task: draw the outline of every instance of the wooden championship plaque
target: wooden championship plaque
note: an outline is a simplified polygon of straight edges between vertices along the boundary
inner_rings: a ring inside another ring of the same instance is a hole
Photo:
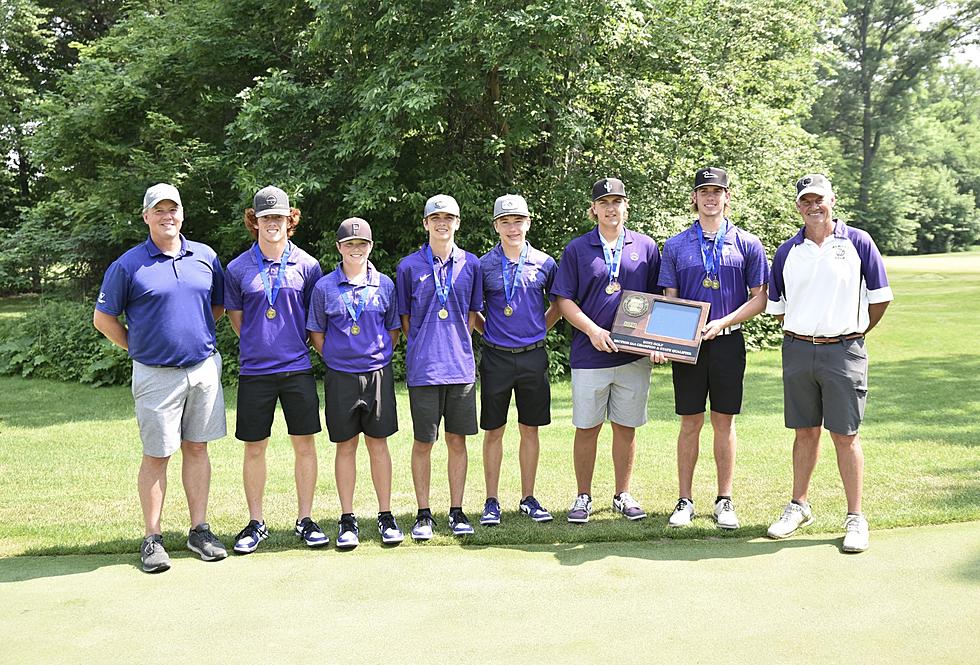
[[[663,353],[669,360],[696,364],[701,343],[702,331],[708,316],[710,303],[662,296],[627,290],[623,292],[611,331],[611,338],[620,350],[643,355],[658,351]]]

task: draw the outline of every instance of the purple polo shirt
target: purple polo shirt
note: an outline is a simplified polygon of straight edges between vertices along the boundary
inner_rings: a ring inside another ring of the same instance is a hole
[[[396,285],[399,314],[409,316],[409,328],[406,351],[407,385],[412,386],[466,384],[475,382],[475,364],[468,322],[469,312],[482,310],[483,293],[480,260],[474,255],[455,246],[447,262],[435,257],[435,266],[443,284],[450,268],[452,272],[452,286],[447,302],[448,318],[444,320],[437,316],[442,306],[435,292],[432,270],[423,246],[420,250],[402,259],[397,268]]]
[[[596,226],[591,231],[574,239],[565,247],[551,294],[573,300],[592,321],[606,330],[610,329],[620,302],[622,290],[610,295],[605,292],[609,279],[603,249],[603,243]],[[658,285],[660,257],[656,242],[647,235],[626,229],[619,278],[622,289],[658,294],[663,291]],[[571,367],[577,369],[594,369],[620,366],[637,360],[639,356],[628,352],[606,353],[595,350],[586,334],[573,327],[570,360]]]
[[[240,335],[240,375],[261,375],[292,371],[308,370],[312,367],[307,346],[306,315],[313,289],[323,273],[318,261],[290,241],[290,251],[280,290],[273,305],[278,315],[272,319],[265,317],[269,305],[261,278],[252,246],[229,263],[225,283],[225,309],[243,311]],[[279,259],[273,261],[263,257],[263,265],[268,267],[270,286],[274,286],[281,266]]]
[[[126,252],[110,266],[106,272],[96,306],[97,310],[114,317],[125,313],[128,330],[128,353],[133,360],[147,365],[188,366],[200,362],[216,352],[215,324],[211,306],[224,304],[224,277],[221,264],[213,250],[206,245],[187,240],[181,235],[181,249],[176,257],[167,256],[149,239]]]
[[[731,224],[724,239],[719,272],[720,289],[705,288],[702,283],[706,275],[695,222],[690,228],[668,239],[664,245],[659,281],[661,287],[678,289],[680,298],[712,303],[708,320],[720,319],[741,307],[748,299],[748,290],[766,284],[769,278],[769,269],[763,245],[758,237]]]
[[[327,366],[335,371],[356,374],[378,371],[390,363],[393,353],[393,348],[389,331],[400,328],[394,284],[390,278],[382,274],[369,262],[365,284],[355,286],[350,282],[340,266],[319,280],[313,293],[306,326],[309,331],[324,333],[323,357]],[[359,335],[349,333],[353,322],[342,295],[346,292],[353,305],[352,289],[356,292],[359,301],[367,294],[368,300],[358,317]]]
[[[505,297],[502,260],[505,256],[499,243],[480,259],[483,281],[485,328],[484,339],[493,344],[506,347],[515,348],[532,345],[544,339],[547,333],[545,318],[549,294],[557,272],[557,265],[554,259],[547,254],[526,244],[528,248],[522,275],[517,278],[510,304],[514,311],[511,317],[504,316],[504,308],[508,303]],[[507,263],[508,281],[513,284],[518,264],[515,260],[505,259]]]

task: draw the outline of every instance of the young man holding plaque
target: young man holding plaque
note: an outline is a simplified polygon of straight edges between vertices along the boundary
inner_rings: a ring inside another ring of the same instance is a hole
[[[679,499],[667,525],[674,527],[689,526],[695,514],[692,488],[707,400],[710,396],[713,441],[718,487],[713,513],[716,526],[723,529],[737,529],[739,524],[732,497],[736,441],[734,418],[741,408],[746,354],[741,324],[764,310],[769,269],[763,246],[759,238],[732,224],[727,217],[731,197],[727,172],[713,166],[696,171],[690,205],[698,217],[690,228],[665,241],[659,281],[666,296],[711,303],[709,319],[702,330],[702,342],[696,364],[672,362],[675,411],[682,418],[677,445]]]
[[[570,360],[572,371],[574,442],[574,462],[578,492],[566,518],[572,523],[587,523],[592,510],[592,482],[597,452],[598,435],[607,417],[612,425],[612,452],[616,487],[612,503],[613,509],[633,521],[647,516],[629,491],[636,443],[635,429],[646,422],[651,359],[619,350],[609,334],[624,289],[659,294],[660,255],[655,240],[626,228],[629,204],[623,181],[613,178],[604,178],[594,183],[589,215],[597,224],[591,231],[571,241],[564,250],[552,291],[561,313],[573,326]]]
[[[530,246],[526,238],[531,222],[526,200],[519,195],[505,195],[496,199],[493,210],[493,225],[501,241],[481,259],[485,308],[475,327],[484,337],[480,364],[481,396],[480,426],[484,430],[483,459],[487,498],[480,521],[483,526],[500,524],[501,508],[498,497],[499,481],[503,452],[503,440],[512,393],[516,400],[520,438],[521,500],[518,508],[536,522],[551,522],[552,516],[533,496],[539,453],[538,427],[550,423],[550,385],[548,373],[549,364],[544,337],[560,316],[556,303],[547,300],[558,266],[549,255]]]
[[[148,239],[125,253],[107,269],[93,315],[94,326],[112,342],[128,352],[133,361],[132,389],[143,452],[138,478],[138,492],[146,531],[140,550],[143,571],[154,573],[170,569],[170,559],[163,545],[161,522],[170,456],[181,450],[181,474],[192,525],[186,546],[207,562],[226,558],[228,552],[211,531],[206,519],[211,473],[207,442],[225,437],[226,429],[220,358],[216,345],[215,322],[224,312],[223,269],[215,253],[209,246],[186,240],[180,232],[185,215],[177,188],[162,182],[145,190],[142,217],[148,228]],[[125,324],[119,319],[125,313]]]
[[[373,243],[372,229],[366,220],[354,217],[344,220],[338,229],[336,247],[342,257],[341,264],[317,283],[311,301],[307,325],[312,343],[327,365],[324,381],[326,423],[330,440],[336,443],[335,474],[342,513],[338,525],[337,548],[350,549],[358,545],[359,526],[353,510],[356,469],[356,454],[359,438],[362,432],[370,459],[371,473],[379,508],[377,523],[383,544],[396,544],[405,539],[390,510],[392,467],[387,441],[398,429],[393,373],[391,360],[400,330],[394,284],[390,278],[378,272],[369,259]]]
[[[830,182],[823,174],[809,174],[796,182],[796,206],[805,226],[777,249],[773,262],[767,310],[783,323],[784,335],[782,348],[785,426],[794,429],[792,498],[779,520],[768,528],[769,538],[786,538],[815,519],[807,499],[808,488],[818,457],[822,425],[830,432],[847,501],[843,552],[861,552],[869,547],[869,526],[862,512],[863,456],[858,429],[863,418],[868,388],[868,360],[864,337],[879,322],[893,297],[880,253],[869,234],[832,217],[835,198]]]
[[[253,207],[245,209],[243,222],[254,241],[248,249],[229,263],[225,285],[225,301],[229,319],[240,340],[240,371],[237,409],[236,438],[244,442],[243,478],[249,521],[236,537],[234,551],[239,554],[252,553],[269,534],[263,515],[263,497],[267,476],[266,453],[277,403],[281,405],[295,457],[294,471],[298,505],[294,533],[310,547],[324,547],[330,540],[311,516],[317,476],[315,434],[321,431],[317,390],[307,344],[306,318],[313,289],[322,274],[319,262],[290,240],[301,219],[300,210],[291,207],[285,191],[271,185],[258,190],[253,199]]]
[[[448,452],[448,475],[450,494],[449,524],[453,534],[459,536],[473,534],[473,529],[462,508],[467,466],[466,436],[477,434],[475,367],[471,336],[483,299],[480,263],[477,257],[459,248],[453,240],[461,222],[457,201],[448,195],[436,195],[426,201],[422,222],[429,239],[418,251],[402,259],[396,272],[396,289],[403,332],[407,337],[406,358],[407,380],[413,424],[412,474],[419,510],[411,534],[414,540],[431,540],[435,523],[429,504],[432,446],[438,438],[440,421],[445,420],[445,436]]]

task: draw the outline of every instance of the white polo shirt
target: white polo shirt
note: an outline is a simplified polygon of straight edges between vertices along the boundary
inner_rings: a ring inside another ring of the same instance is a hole
[[[834,232],[820,246],[804,237],[805,227],[778,248],[773,260],[766,313],[784,316],[783,327],[785,331],[807,336],[830,337],[865,332],[869,324],[869,304],[887,302],[893,299],[881,255],[869,234],[862,230],[846,226],[843,221],[835,220]]]

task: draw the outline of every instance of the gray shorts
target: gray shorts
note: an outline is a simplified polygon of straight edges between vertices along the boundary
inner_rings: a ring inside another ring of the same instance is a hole
[[[445,432],[462,435],[474,435],[478,433],[476,403],[476,392],[475,383],[457,384],[408,387],[414,439],[422,443],[434,443],[438,438],[440,421],[445,418]]]
[[[132,390],[135,401],[136,416],[145,455],[161,458],[172,456],[180,447],[181,441],[206,442],[225,437],[226,431],[225,407],[221,382],[221,356],[217,353],[197,364],[184,368],[160,368],[133,362]]]
[[[642,357],[637,360],[619,367],[591,369],[572,369],[573,424],[576,428],[587,429],[602,424],[607,418],[614,423],[628,427],[638,427],[647,422],[647,404],[652,365],[649,358]]]
[[[831,432],[846,435],[856,434],[863,419],[866,404],[868,359],[863,338],[831,344],[820,344],[784,337],[782,349],[784,396],[784,419],[786,428],[806,428],[823,426]]]

